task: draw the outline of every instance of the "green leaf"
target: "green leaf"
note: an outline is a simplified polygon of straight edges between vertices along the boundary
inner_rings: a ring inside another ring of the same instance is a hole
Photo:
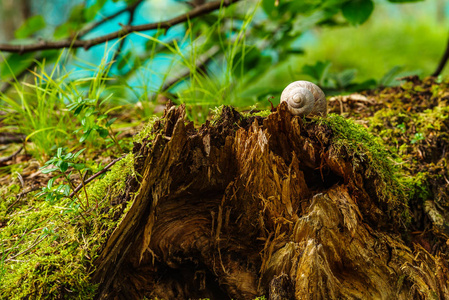
[[[54,200],[53,193],[50,193],[46,194],[46,196],[45,201],[50,202],[48,203],[52,204],[54,203],[53,198]]]
[[[60,146],[57,150],[57,157],[61,158],[60,157],[62,156],[63,148],[61,147]]]
[[[402,66],[398,66],[396,65],[385,74],[379,81],[379,85],[384,86],[389,86],[393,85],[396,77],[398,77],[398,74],[405,68]]]
[[[286,50],[286,54],[292,54],[301,55],[305,54],[305,53],[304,49],[297,48],[295,49],[288,49]]]
[[[45,169],[41,171],[43,174],[46,174],[59,170],[59,168],[51,168],[49,169]]]
[[[89,21],[91,21],[97,16],[99,12],[105,4],[106,0],[97,0],[94,4],[86,9],[84,14],[85,18]]]
[[[320,86],[324,85],[324,81],[328,76],[328,72],[331,65],[331,61],[318,61],[313,65],[304,65],[302,69],[302,73],[310,76],[318,82]]]
[[[113,118],[109,120],[108,120],[105,125],[106,127],[110,127],[117,119],[118,118]]]
[[[70,186],[68,185],[61,185],[59,191],[65,196],[69,196],[70,192]]]
[[[39,169],[42,169],[48,166],[53,164],[53,163],[57,161],[57,158],[54,157],[52,158],[46,162],[45,162],[44,166]]]
[[[47,188],[45,187],[43,188],[42,189],[42,190],[35,195],[37,198],[40,198],[44,196],[47,192]]]
[[[363,81],[363,82],[351,85],[351,86],[348,90],[351,92],[361,91],[366,90],[373,89],[377,87],[377,83],[376,80],[372,79],[367,79],[369,80]]]
[[[344,88],[348,86],[354,79],[356,75],[357,71],[356,69],[347,69],[343,71],[337,74],[336,74],[335,78],[339,87],[342,88]]]
[[[53,35],[55,39],[59,39],[64,38],[69,36],[72,28],[73,28],[71,23],[65,23],[57,27],[56,28],[53,34]]]
[[[47,188],[50,189],[52,188],[54,182],[57,177],[54,177],[50,179],[47,184]]]
[[[414,144],[419,142],[420,141],[425,139],[425,137],[423,133],[415,133],[414,137],[411,139],[411,143]]]
[[[108,130],[105,129],[101,127],[97,128],[96,130],[102,138],[106,138],[107,137],[109,133]]]
[[[42,15],[37,15],[32,17],[31,17],[24,22],[16,31],[15,33],[15,37],[19,39],[28,37],[38,31],[42,29],[46,26],[45,20]]]
[[[85,112],[85,116],[88,117],[98,112],[95,109],[95,107],[91,106],[87,108]]]
[[[359,25],[364,23],[368,19],[372,12],[374,8],[374,3],[370,0],[352,0],[345,3],[341,8],[343,15],[350,24],[355,25]]]
[[[262,7],[267,16],[272,19],[278,15],[278,12],[276,7],[275,6],[275,0],[263,0],[262,3]]]
[[[388,0],[389,2],[396,3],[400,3],[415,2],[420,2],[425,0]]]
[[[67,170],[69,166],[69,164],[67,162],[63,161],[62,161],[59,167],[62,172],[68,171]]]
[[[75,159],[76,158],[87,148],[82,148],[84,149],[79,150],[74,156],[73,158]]]
[[[86,105],[81,105],[77,107],[74,111],[74,115],[76,116],[80,114],[82,110],[85,106]]]
[[[25,70],[33,64],[34,57],[34,53],[28,53],[22,54],[14,53],[6,57],[6,60],[0,63],[0,77],[3,81],[7,78],[12,77],[12,74],[16,76]]]
[[[93,129],[88,129],[82,136],[79,141],[81,143],[85,141],[89,136],[92,130]]]
[[[69,18],[67,23],[71,26],[72,26],[71,30],[78,29],[76,28],[81,26],[87,21],[85,15],[85,11],[86,11],[84,2],[79,4],[75,5],[71,10]]]
[[[77,163],[79,164],[73,164],[73,167],[77,170],[79,171],[84,169],[85,168],[85,164],[81,163]]]

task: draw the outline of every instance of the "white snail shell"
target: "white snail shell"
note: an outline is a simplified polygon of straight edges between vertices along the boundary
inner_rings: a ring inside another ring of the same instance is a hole
[[[315,115],[324,116],[327,114],[327,104],[324,92],[315,84],[307,81],[296,81],[289,84],[283,91],[281,95],[280,101],[283,101],[287,102],[289,111],[294,115],[301,116],[311,116]]]

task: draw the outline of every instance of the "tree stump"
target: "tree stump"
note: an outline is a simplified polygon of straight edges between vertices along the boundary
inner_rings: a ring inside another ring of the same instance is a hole
[[[400,213],[408,208],[406,202],[390,208],[394,201],[382,198],[375,189],[384,179],[369,174],[362,160],[354,160],[352,156],[337,150],[334,144],[334,133],[329,126],[318,121],[305,121],[290,114],[282,103],[267,117],[244,117],[230,107],[224,107],[220,118],[212,124],[208,122],[198,129],[185,118],[185,106],[168,106],[163,117],[154,124],[153,134],[134,147],[136,175],[128,180],[128,187],[118,202],[133,201],[131,207],[110,237],[96,260],[93,280],[99,284],[98,299],[178,299],[252,299],[264,295],[271,299],[449,299],[449,276],[447,259],[431,254],[422,247],[407,240],[406,227],[400,220]]]

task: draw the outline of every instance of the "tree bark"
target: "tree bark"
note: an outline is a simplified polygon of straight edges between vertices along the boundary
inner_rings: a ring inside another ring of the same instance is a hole
[[[136,175],[128,179],[128,187],[118,202],[132,201],[131,207],[110,237],[96,260],[93,280],[99,284],[98,299],[140,299],[144,297],[164,299],[253,299],[264,294],[271,299],[449,299],[449,272],[446,258],[428,253],[423,247],[409,242],[399,230],[400,222],[372,190],[378,179],[366,178],[363,164],[352,161],[350,156],[338,152],[333,144],[333,131],[321,122],[307,122],[291,115],[282,103],[269,117],[244,117],[231,108],[224,107],[221,117],[214,123],[207,122],[198,130],[185,118],[185,106],[168,106],[164,116],[154,124],[153,135],[134,147]]]

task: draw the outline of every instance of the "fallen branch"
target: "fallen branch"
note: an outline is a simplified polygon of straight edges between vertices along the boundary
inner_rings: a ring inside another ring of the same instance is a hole
[[[4,134],[4,135],[0,133],[0,144],[20,143],[23,143],[26,137],[27,136],[17,133],[18,134],[8,133]]]
[[[26,45],[22,45],[0,44],[0,51],[20,53],[20,54],[35,51],[52,49],[73,48],[83,48],[87,50],[93,46],[107,42],[121,37],[133,32],[145,31],[159,29],[168,29],[173,26],[206,14],[221,8],[226,7],[241,0],[217,0],[215,1],[206,3],[184,14],[166,21],[132,26],[123,26],[122,29],[109,34],[94,38],[85,40],[78,40],[72,41],[68,40],[62,41],[42,41],[34,44]]]
[[[8,161],[12,159],[23,150],[23,147],[20,147],[19,149],[12,154],[6,157],[0,158],[0,163],[3,163]]]

